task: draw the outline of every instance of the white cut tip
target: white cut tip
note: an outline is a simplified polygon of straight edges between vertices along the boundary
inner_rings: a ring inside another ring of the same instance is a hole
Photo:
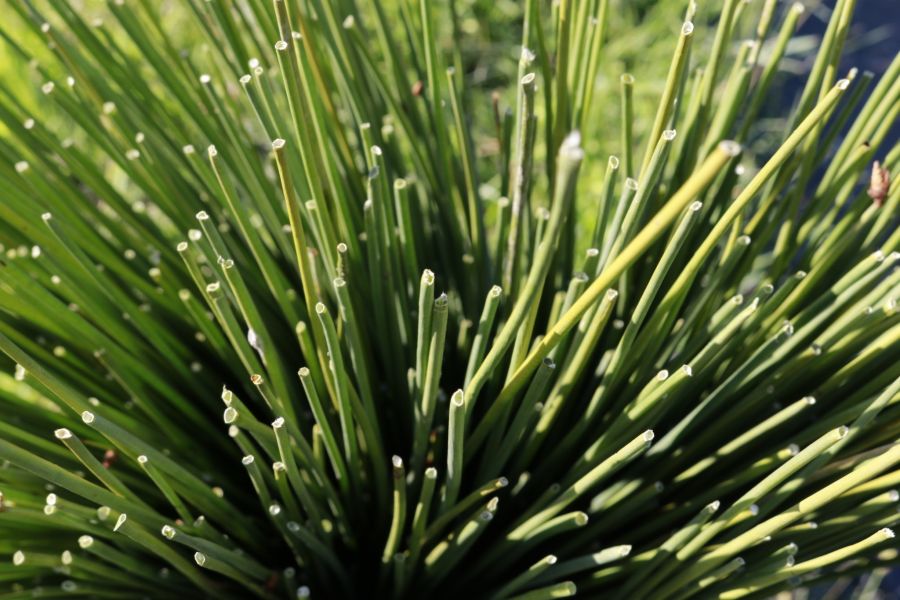
[[[568,134],[560,146],[560,155],[565,156],[573,160],[581,160],[584,156],[584,152],[581,146],[581,135],[579,131],[575,130]]]
[[[123,526],[127,519],[127,515],[125,513],[121,513],[117,519],[116,523],[113,528],[113,531],[116,532]]]
[[[727,156],[734,157],[738,156],[741,152],[742,148],[738,142],[731,140],[724,140],[719,143],[719,147]]]

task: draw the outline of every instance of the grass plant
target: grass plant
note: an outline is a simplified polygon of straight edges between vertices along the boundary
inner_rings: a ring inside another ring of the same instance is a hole
[[[163,25],[164,2],[109,0],[105,21],[87,21],[74,0],[4,0],[3,7],[26,30],[0,25],[3,44],[41,78],[37,113],[14,89],[0,86],[0,350],[8,359],[0,384],[0,598],[560,598],[754,598],[872,573],[859,597],[869,595],[899,558],[894,537],[900,476],[900,232],[898,228],[900,145],[891,136],[900,108],[900,56],[881,75],[842,70],[855,1],[838,0],[795,103],[772,102],[780,69],[805,7],[768,0],[725,0],[710,15],[688,2],[646,50],[667,55],[664,86],[649,86],[614,58],[636,44],[612,0],[504,3],[416,0],[365,3],[354,0],[185,0],[181,33]]]

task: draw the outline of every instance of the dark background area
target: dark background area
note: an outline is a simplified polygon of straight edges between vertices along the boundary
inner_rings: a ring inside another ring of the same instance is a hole
[[[900,0],[857,0],[853,23],[847,39],[839,76],[844,76],[851,68],[856,67],[860,72],[870,71],[875,75],[874,86],[900,50]],[[797,36],[810,35],[820,37],[824,32],[836,0],[827,0],[817,3],[811,3],[806,0],[802,3],[808,7],[805,18],[798,31]],[[799,98],[805,78],[791,77],[785,81],[784,93],[793,101]],[[884,152],[891,148],[900,135],[900,126],[895,123],[883,147]]]

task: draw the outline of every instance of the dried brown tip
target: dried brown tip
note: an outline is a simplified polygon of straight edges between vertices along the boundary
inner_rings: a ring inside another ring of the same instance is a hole
[[[107,449],[104,454],[102,464],[103,467],[108,469],[115,463],[118,458],[118,455],[115,450],[111,449]]]
[[[889,193],[890,187],[890,172],[886,169],[882,167],[878,160],[873,163],[869,189],[866,191],[878,207],[882,206]]]

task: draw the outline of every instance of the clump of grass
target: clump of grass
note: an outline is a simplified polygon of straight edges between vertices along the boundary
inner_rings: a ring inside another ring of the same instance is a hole
[[[0,597],[340,597],[631,598],[756,597],[885,568],[898,561],[893,535],[900,470],[900,328],[896,173],[900,147],[886,139],[900,109],[900,59],[876,82],[871,73],[837,72],[855,2],[839,0],[798,101],[784,117],[784,135],[765,157],[744,156],[802,7],[726,0],[712,29],[693,27],[694,4],[672,33],[669,74],[653,112],[631,99],[643,82],[623,73],[619,122],[596,121],[595,85],[607,40],[629,36],[608,27],[609,1],[525,2],[517,85],[492,106],[484,90],[471,86],[460,49],[466,44],[458,6],[425,0],[365,3],[342,0],[235,2],[190,0],[191,26],[206,39],[205,52],[182,51],[149,2],[110,2],[111,23],[87,23],[69,2],[9,2],[54,58],[35,62],[44,100],[72,126],[50,129],[4,88],[0,117],[11,134],[0,141],[0,236],[5,248],[0,285],[0,346],[15,374],[3,380],[0,447]],[[2,31],[5,42],[26,60],[33,52],[12,31]],[[619,157],[590,152],[598,137],[620,144]],[[495,130],[476,128],[493,109]]]

